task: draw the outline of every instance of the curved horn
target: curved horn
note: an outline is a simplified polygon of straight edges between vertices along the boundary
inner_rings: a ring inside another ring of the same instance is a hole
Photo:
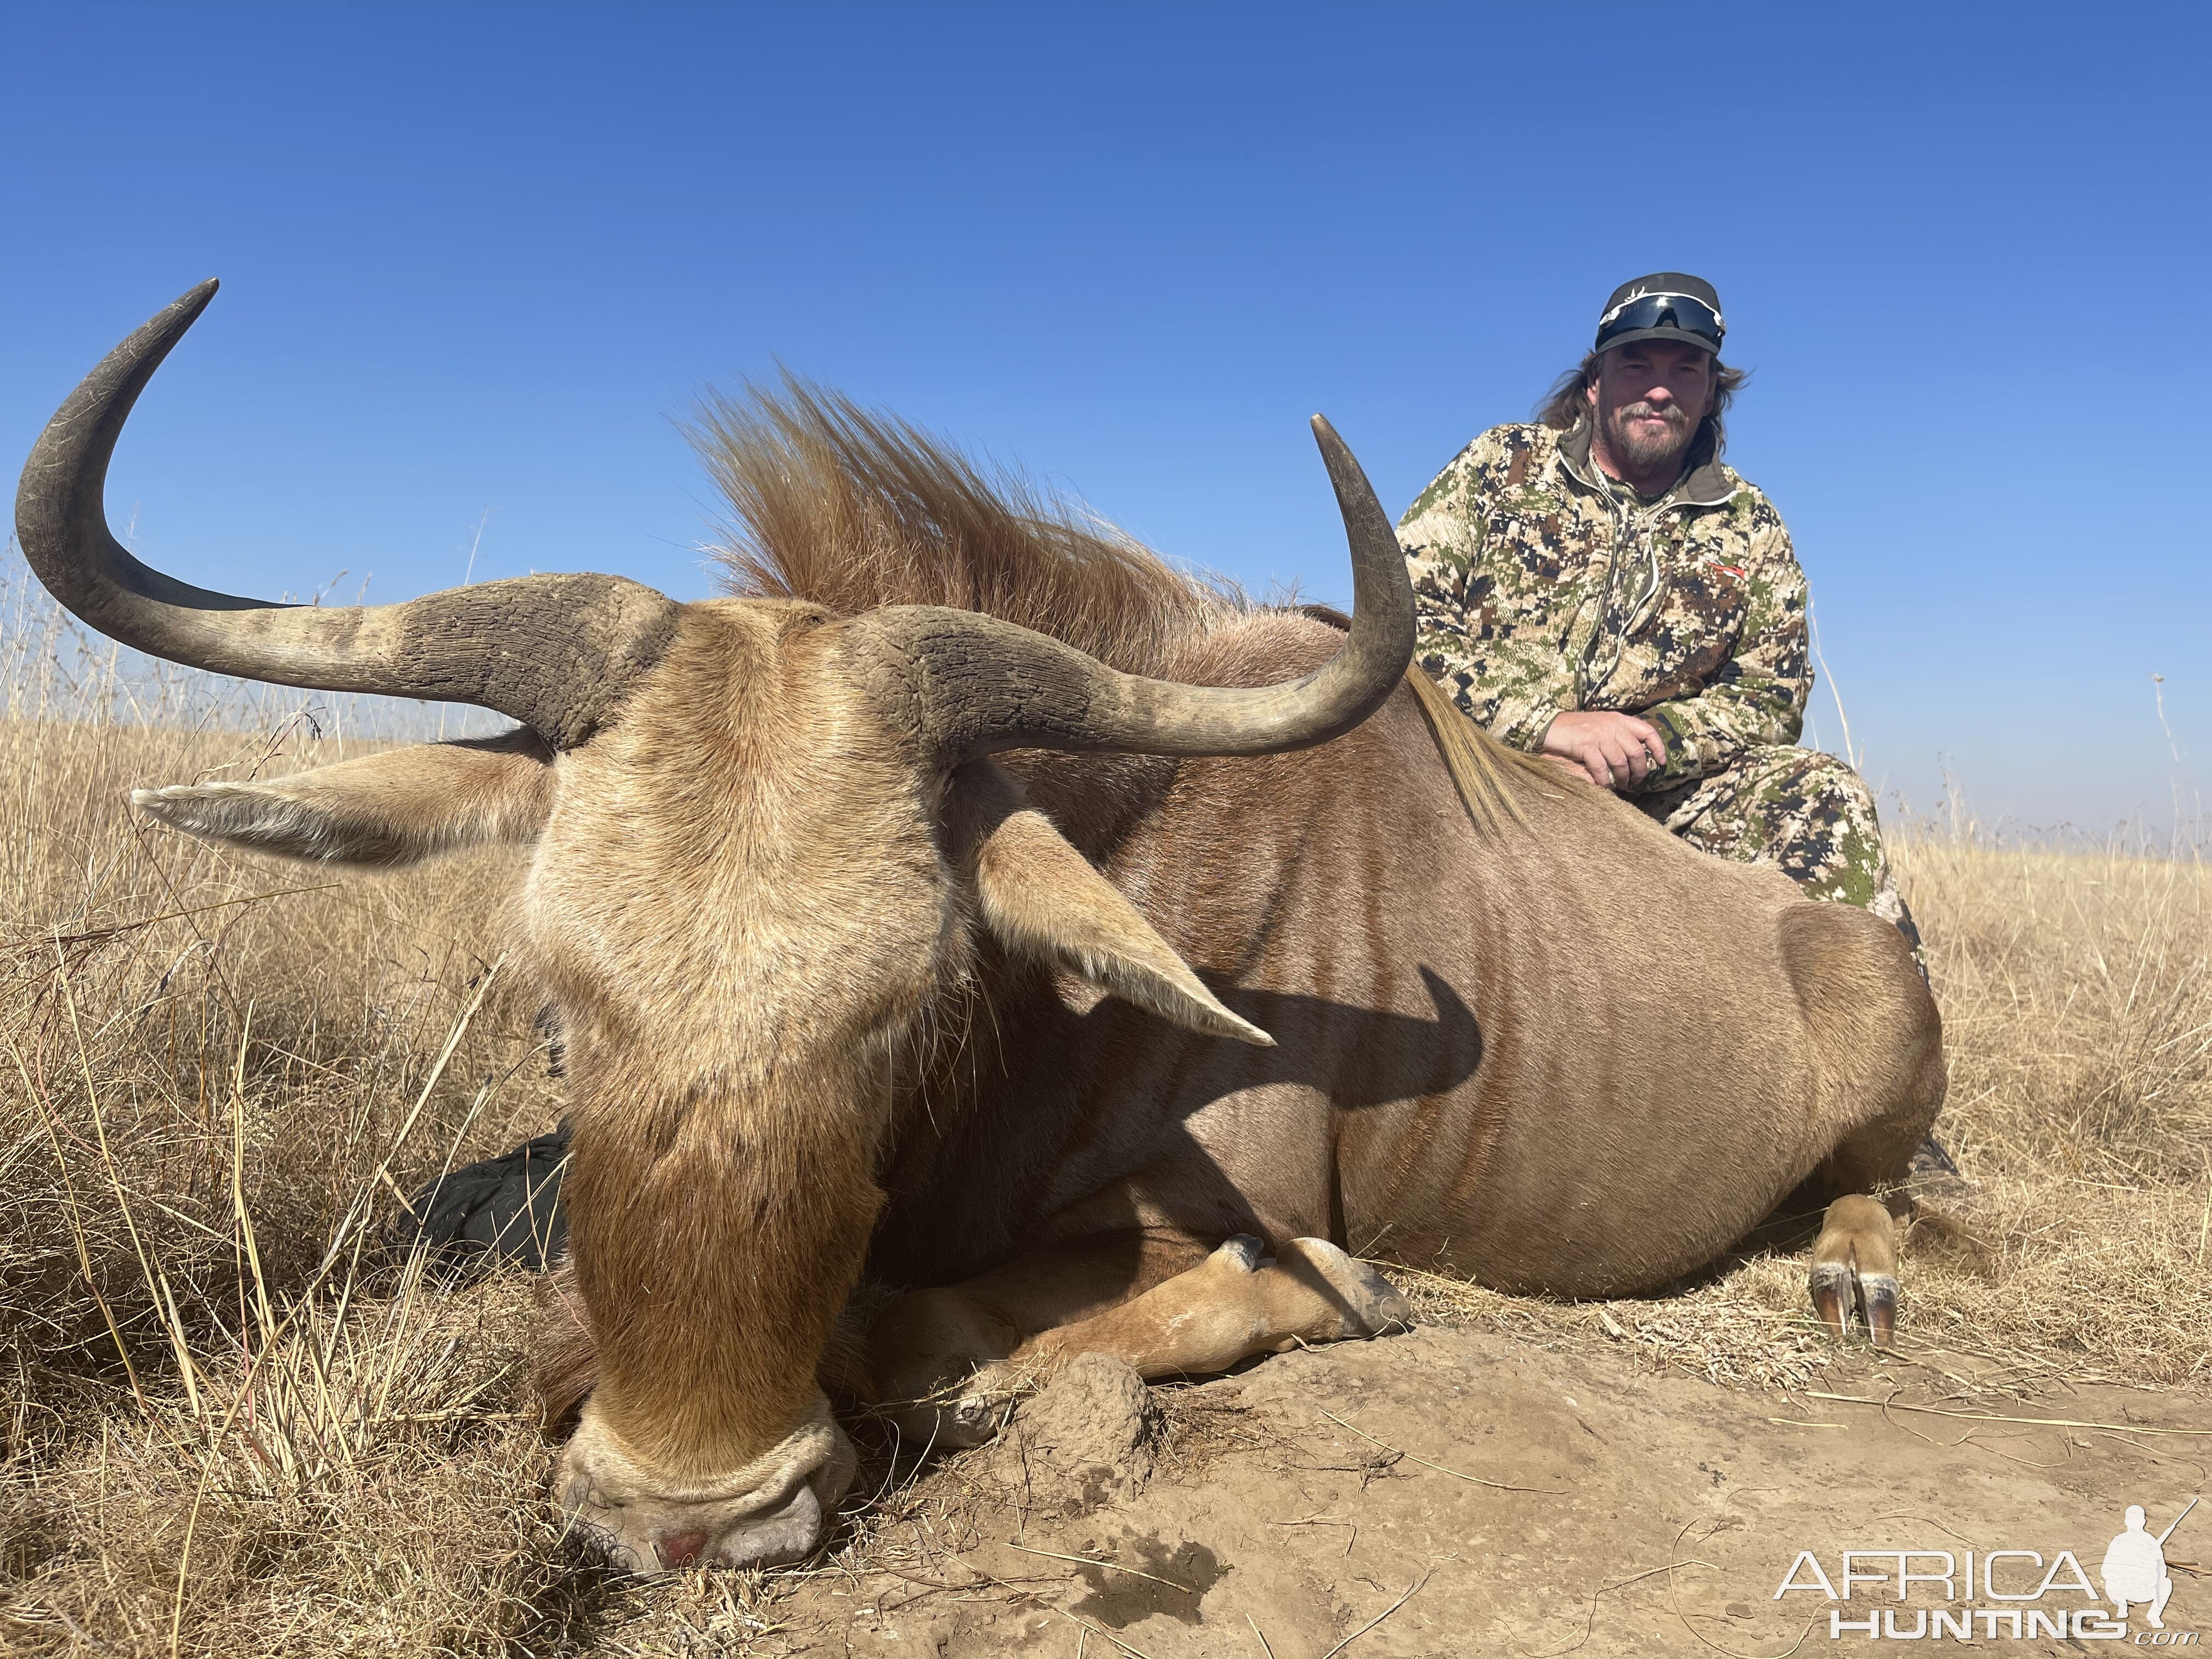
[[[25,466],[17,496],[17,532],[26,559],[55,598],[89,626],[131,647],[199,669],[289,685],[472,703],[509,714],[562,749],[578,745],[611,713],[630,678],[657,659],[672,632],[678,606],[657,592],[623,579],[600,575],[541,575],[484,583],[386,606],[327,608],[273,604],[198,588],[152,570],[115,542],[104,515],[104,489],[108,463],[131,410],[152,374],[216,294],[216,282],[198,286],[131,335],[94,368],[50,421]]]
[[[1311,422],[1345,521],[1354,570],[1354,615],[1348,636],[1327,665],[1296,680],[1255,690],[1200,687],[1123,673],[1053,638],[998,619],[934,606],[890,607],[864,619],[883,647],[878,689],[890,708],[948,760],[1022,747],[1191,756],[1240,756],[1279,752],[1328,742],[1364,720],[1405,678],[1416,640],[1413,599],[1407,566],[1392,525],[1358,464],[1328,422],[1317,414]]]

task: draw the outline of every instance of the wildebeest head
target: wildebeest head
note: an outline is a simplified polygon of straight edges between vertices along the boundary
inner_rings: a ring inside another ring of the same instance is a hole
[[[17,507],[23,552],[51,591],[85,622],[126,644],[187,665],[285,684],[472,702],[520,722],[503,738],[398,750],[261,784],[198,784],[137,793],[142,809],[196,836],[292,858],[392,866],[467,844],[507,842],[534,848],[521,915],[529,956],[563,1010],[576,1133],[565,1201],[598,1382],[561,1462],[563,1499],[623,1565],[769,1562],[805,1553],[849,1478],[852,1458],[814,1376],[835,1316],[860,1272],[879,1199],[873,1172],[896,1080],[983,935],[1200,1031],[1263,1044],[988,758],[1012,748],[1210,757],[1271,753],[1323,742],[1364,720],[1404,675],[1413,646],[1412,599],[1391,526],[1352,458],[1323,421],[1314,423],[1352,544],[1357,616],[1336,657],[1302,679],[1264,688],[1198,687],[1121,672],[1059,640],[970,610],[891,604],[849,613],[801,598],[730,599],[683,605],[619,577],[535,575],[358,610],[270,605],[190,586],[147,568],[113,541],[101,504],[107,460],[138,392],[215,292],[212,282],[186,295],[111,353],[54,416],[25,469]]]

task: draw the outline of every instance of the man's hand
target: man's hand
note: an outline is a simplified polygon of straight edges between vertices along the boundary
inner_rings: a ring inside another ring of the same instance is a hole
[[[1648,720],[1615,711],[1565,711],[1556,716],[1540,740],[1539,753],[1582,774],[1601,787],[1617,791],[1635,785],[1667,760],[1666,746],[1659,730]]]

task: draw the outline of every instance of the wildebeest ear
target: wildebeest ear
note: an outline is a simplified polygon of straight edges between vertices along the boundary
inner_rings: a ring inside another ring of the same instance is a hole
[[[132,792],[133,805],[162,823],[203,840],[293,859],[395,866],[471,845],[534,842],[550,811],[553,787],[552,750],[531,731],[520,729],[498,737],[415,746],[343,762],[264,783],[214,782]]]
[[[969,848],[983,924],[1006,947],[1073,973],[1104,992],[1121,996],[1192,1030],[1273,1047],[1273,1038],[1221,1005],[1184,961],[1125,897],[1039,812],[1024,804],[1013,783],[995,768],[984,763],[963,768],[955,781],[955,828]]]

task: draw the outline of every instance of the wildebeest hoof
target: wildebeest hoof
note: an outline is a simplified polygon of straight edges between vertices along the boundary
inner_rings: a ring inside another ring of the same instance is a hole
[[[995,1437],[1006,1417],[1009,1397],[983,1386],[980,1375],[965,1392],[949,1403],[932,1408],[935,1413],[932,1438],[940,1449],[961,1449],[983,1444]]]
[[[911,1449],[961,1449],[987,1443],[997,1436],[1009,1416],[1014,1402],[1034,1381],[1027,1371],[1006,1363],[985,1364],[956,1383],[948,1383],[939,1393],[894,1411],[890,1415],[903,1441]]]
[[[556,1491],[574,1531],[617,1569],[644,1574],[696,1566],[765,1567],[799,1560],[813,1551],[822,1537],[825,1515],[851,1483],[855,1460],[849,1443],[818,1396],[813,1417],[767,1453],[735,1469],[714,1477],[669,1477],[654,1471],[619,1441],[586,1403],[583,1421],[556,1465]]]
[[[1902,1186],[1914,1200],[1939,1202],[1960,1209],[1972,1208],[1978,1199],[1979,1188],[1963,1175],[1954,1159],[1930,1132],[1911,1155]]]
[[[1832,1335],[1839,1341],[1844,1340],[1851,1325],[1856,1297],[1852,1272],[1848,1261],[1814,1261],[1808,1269],[1808,1290],[1817,1315],[1829,1328]]]
[[[1278,1251],[1278,1265],[1297,1273],[1318,1275],[1338,1305],[1343,1328],[1334,1334],[1341,1339],[1370,1337],[1410,1329],[1415,1321],[1411,1305],[1382,1274],[1328,1240],[1311,1237],[1290,1240]]]
[[[1250,1234],[1238,1234],[1230,1237],[1212,1253],[1212,1262],[1246,1273],[1253,1273],[1261,1266],[1264,1259],[1264,1244],[1261,1239]]]

